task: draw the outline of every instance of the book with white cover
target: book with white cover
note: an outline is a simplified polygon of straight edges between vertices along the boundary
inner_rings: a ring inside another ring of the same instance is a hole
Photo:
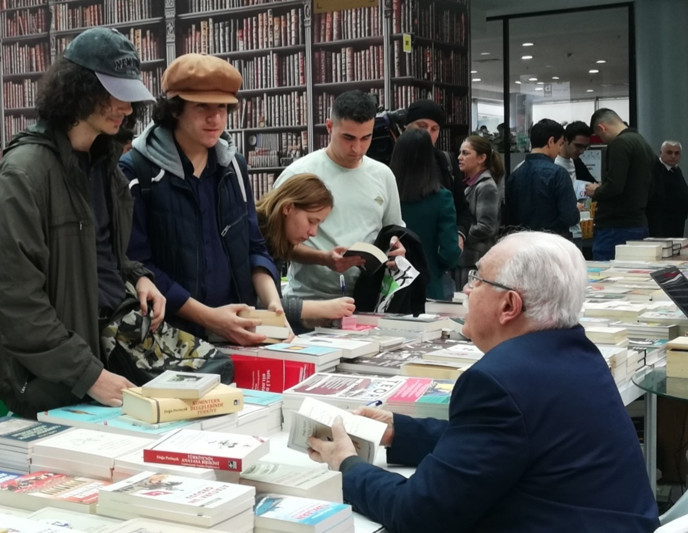
[[[67,529],[58,525],[48,525],[44,523],[37,522],[27,517],[14,515],[0,511],[0,532],[23,533],[87,533],[83,530]]]
[[[113,467],[115,457],[139,450],[153,442],[152,438],[115,434],[84,428],[72,428],[72,429],[36,443],[31,447],[31,457],[40,456],[46,458],[54,457],[79,462]]]
[[[385,423],[355,414],[345,410],[334,407],[324,402],[311,398],[305,398],[298,411],[293,413],[287,447],[307,453],[308,449],[308,438],[312,436],[332,441],[332,426],[337,416],[341,417],[344,426],[356,449],[358,456],[370,463],[374,461],[377,448],[387,427]]]
[[[273,492],[295,496],[316,498],[343,503],[342,482],[341,472],[329,470],[322,465],[316,465],[308,467],[263,461],[259,461],[241,474],[240,483],[254,486],[258,492]]]
[[[414,317],[413,315],[395,316],[383,317],[378,322],[378,326],[381,330],[388,329],[394,329],[416,331],[425,331],[442,330],[443,328],[454,329],[455,325],[452,321],[450,317],[439,314],[421,314]]]
[[[142,450],[115,458],[114,463],[113,481],[119,481],[142,471],[155,471],[159,473],[164,473],[204,479],[216,479],[215,470],[210,468],[190,467],[147,462],[143,460],[143,452]]]
[[[76,530],[88,533],[110,533],[113,527],[123,522],[117,519],[74,511],[48,506],[31,513],[28,518],[35,522],[48,525],[59,526],[62,530]]]
[[[169,370],[165,370],[164,372],[141,386],[141,392],[144,396],[158,398],[167,398],[198,399],[220,383],[220,374],[188,372],[184,372]]]
[[[337,335],[330,335],[322,333],[310,333],[297,336],[293,341],[295,343],[308,345],[326,347],[341,350],[341,359],[347,359],[379,352],[380,346],[378,342],[365,336],[345,337]]]
[[[325,367],[334,365],[341,359],[342,353],[341,349],[325,346],[318,346],[294,342],[292,343],[277,343],[264,346],[257,354],[258,357],[265,357],[311,363],[315,363],[317,367]]]
[[[222,533],[216,529],[200,528],[195,527],[185,524],[177,524],[166,521],[158,520],[150,518],[134,518],[126,521],[108,531],[108,533]]]
[[[353,519],[352,510],[350,505],[279,494],[269,493],[260,495],[255,506],[255,531],[276,531],[294,533],[324,533],[329,531],[343,523],[350,523],[350,531],[353,531]]]
[[[386,253],[378,247],[370,243],[360,241],[352,244],[343,255],[346,257],[353,256],[361,257],[365,260],[365,264],[361,268],[371,274],[378,270],[379,268],[389,260]]]
[[[266,438],[232,433],[182,429],[173,432],[148,445],[144,448],[143,455],[145,461],[154,463],[175,464],[186,466],[198,466],[223,470],[240,472],[252,465],[261,457],[269,452],[269,442]]]
[[[41,439],[55,435],[69,429],[68,426],[32,420],[11,416],[5,416],[0,418],[0,445],[20,449],[28,450],[30,444],[36,442]]]
[[[255,496],[255,489],[249,486],[204,479],[189,478],[181,476],[144,471],[126,479],[102,488],[100,492],[98,510],[99,514],[109,514],[112,510],[133,507],[137,513],[148,509],[159,513],[139,514],[143,517],[158,518],[161,510],[169,513],[169,520],[175,521],[180,516],[204,516],[214,519],[215,524],[232,517],[250,507]],[[108,509],[108,513],[101,513],[101,504]]]

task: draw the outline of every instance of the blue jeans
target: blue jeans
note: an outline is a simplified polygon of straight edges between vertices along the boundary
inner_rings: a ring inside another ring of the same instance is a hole
[[[647,227],[635,227],[633,228],[611,228],[601,229],[595,228],[594,232],[593,251],[593,260],[607,261],[615,258],[615,246],[618,244],[624,244],[629,240],[641,240],[650,235]]]

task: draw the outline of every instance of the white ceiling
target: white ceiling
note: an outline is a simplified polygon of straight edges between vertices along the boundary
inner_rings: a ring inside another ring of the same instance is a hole
[[[551,88],[554,96],[560,94],[571,100],[624,97],[628,96],[629,67],[628,62],[628,8],[611,6],[608,8],[510,19],[510,92],[524,92],[538,96]],[[564,0],[551,0],[545,3],[535,0],[473,0],[471,4],[471,48],[472,70],[478,70],[473,76],[482,80],[472,84],[473,97],[502,99],[504,58],[502,40],[502,20],[486,22],[488,17],[544,10],[548,11],[581,6],[585,0],[574,3]],[[536,77],[542,92],[536,92],[537,83],[526,81],[530,77]],[[522,42],[530,42],[534,45],[527,48],[522,46]],[[533,55],[531,60],[520,59],[524,55]],[[589,73],[590,69],[598,69],[599,73]],[[597,60],[606,60],[605,64],[597,64]],[[553,80],[552,76],[558,76],[560,80]],[[519,87],[516,80],[523,81]]]

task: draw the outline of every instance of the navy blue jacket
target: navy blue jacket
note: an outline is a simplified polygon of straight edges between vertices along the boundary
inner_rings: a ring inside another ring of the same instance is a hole
[[[448,421],[394,415],[394,441],[387,453],[388,463],[417,466],[410,479],[349,457],[342,465],[344,498],[358,511],[385,526],[390,533],[447,532],[562,533],[601,532],[647,533],[658,526],[658,512],[648,479],[638,439],[604,359],[579,325],[570,329],[535,332],[505,341],[491,350],[459,378],[452,393]]]
[[[571,234],[569,228],[579,222],[580,216],[577,206],[577,202],[570,176],[566,170],[553,162],[551,158],[544,154],[527,154],[524,163],[513,172],[506,181],[505,200],[505,224],[519,226],[533,230],[550,231],[570,238]]]
[[[144,202],[134,171],[131,155],[126,153],[120,161],[120,168],[131,181],[130,186],[134,199],[134,223],[128,252],[130,256],[142,262],[155,273],[156,284],[167,300],[168,319],[175,325],[200,336],[206,334],[197,326],[172,315],[191,297],[203,303],[213,287],[207,287],[199,273],[203,272],[203,236],[200,211],[195,195],[186,179],[176,146],[169,131],[159,127],[149,127],[134,143],[134,150],[138,149],[154,165],[163,169],[152,181],[150,193]],[[263,267],[278,281],[278,273],[259,228],[245,160],[231,145],[222,138],[216,147],[217,163],[225,170],[217,185],[217,230],[221,237],[231,272],[231,300],[224,304],[237,303],[256,304],[256,295],[252,280],[252,271],[257,267]],[[241,169],[246,199],[244,198],[231,161],[235,156]]]

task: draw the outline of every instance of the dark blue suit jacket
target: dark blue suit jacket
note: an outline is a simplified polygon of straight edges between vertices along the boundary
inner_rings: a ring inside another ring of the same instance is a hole
[[[571,329],[535,332],[501,343],[459,378],[452,394],[449,422],[394,415],[395,439],[387,454],[388,463],[418,466],[410,479],[349,458],[342,466],[345,499],[358,511],[385,526],[391,533],[443,531],[465,532],[652,532],[658,524],[658,512],[648,481],[639,442],[607,365],[595,346],[586,338],[580,325]]]

